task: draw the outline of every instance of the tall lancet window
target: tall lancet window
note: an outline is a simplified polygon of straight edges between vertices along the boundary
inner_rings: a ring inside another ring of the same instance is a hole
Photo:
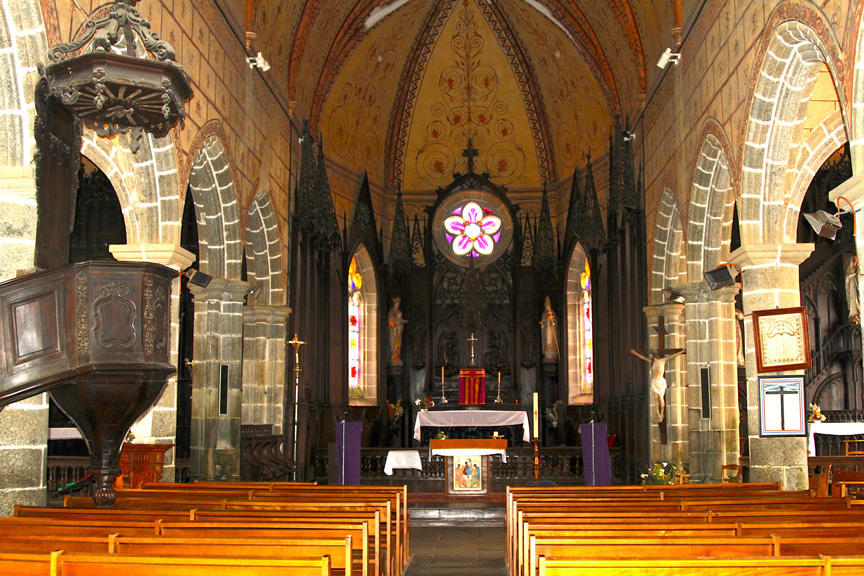
[[[349,401],[350,405],[374,405],[377,401],[377,348],[375,339],[376,333],[377,314],[374,302],[376,301],[375,278],[370,259],[365,249],[361,247],[351,259],[348,272],[348,381]]]
[[[590,265],[586,254],[582,246],[578,243],[571,258],[567,276],[567,319],[568,341],[568,404],[589,404],[593,402],[594,366],[593,341],[593,317],[591,291],[592,281]]]

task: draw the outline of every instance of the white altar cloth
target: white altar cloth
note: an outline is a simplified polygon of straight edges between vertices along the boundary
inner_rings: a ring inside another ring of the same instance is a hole
[[[384,470],[385,474],[392,475],[394,469],[414,469],[422,471],[422,462],[418,450],[390,450],[386,458]]]
[[[814,434],[839,435],[849,435],[864,434],[864,422],[844,422],[838,423],[818,422],[808,423],[808,450],[810,456],[816,456],[815,441]]]
[[[463,410],[455,410],[451,411],[422,411],[417,414],[414,429],[414,439],[421,441],[421,428],[425,426],[430,427],[462,427],[483,426],[487,427],[517,425],[521,424],[523,428],[523,439],[526,443],[531,441],[528,416],[527,412],[523,411]]]

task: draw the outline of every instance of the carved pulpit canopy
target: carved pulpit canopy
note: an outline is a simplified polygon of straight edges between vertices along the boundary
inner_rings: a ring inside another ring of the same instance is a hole
[[[133,136],[140,136],[141,130],[163,138],[178,121],[182,125],[185,116],[184,103],[193,93],[186,71],[174,59],[174,48],[150,30],[148,21],[142,17],[135,7],[139,0],[117,0],[97,7],[76,32],[71,41],[54,46],[48,55],[53,62],[39,71],[46,82],[45,93],[67,109],[70,114],[101,135],[108,136],[133,130]],[[137,137],[132,139],[132,145],[136,146]],[[146,58],[148,52],[154,59]]]

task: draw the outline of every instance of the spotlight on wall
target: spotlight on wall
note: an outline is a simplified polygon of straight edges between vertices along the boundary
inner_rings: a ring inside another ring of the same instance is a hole
[[[631,141],[635,139],[636,137],[635,133],[632,132],[628,130],[624,130],[623,129],[622,134],[624,141]]]
[[[736,283],[735,277],[742,271],[736,264],[725,262],[715,269],[705,272],[703,275],[712,290],[716,290]],[[738,270],[733,273],[733,267]]]
[[[661,289],[667,303],[685,303],[685,297],[679,292],[670,287]]]
[[[187,277],[189,282],[194,285],[202,287],[206,287],[212,279],[212,277],[191,267],[190,267],[183,271],[183,275]]]
[[[681,55],[680,53],[673,53],[671,48],[667,48],[661,55],[657,63],[657,66],[662,69],[665,69],[669,62],[677,65],[680,59]]]
[[[818,235],[832,240],[836,239],[836,235],[842,227],[842,223],[838,217],[823,210],[812,213],[804,213],[803,215],[806,220]]]
[[[262,71],[267,71],[270,69],[270,65],[263,56],[260,50],[255,57],[247,57],[247,62],[251,68],[257,67]]]

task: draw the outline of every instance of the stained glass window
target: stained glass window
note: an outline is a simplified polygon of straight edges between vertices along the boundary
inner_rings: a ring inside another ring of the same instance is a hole
[[[501,219],[493,213],[491,209],[482,207],[477,202],[469,202],[452,210],[452,215],[444,219],[445,236],[453,251],[458,256],[476,257],[491,254],[500,240],[502,223]]]
[[[358,393],[362,393],[361,382],[361,347],[362,323],[361,318],[362,306],[362,298],[361,291],[363,283],[362,274],[358,272],[356,258],[352,258],[349,268],[348,279],[349,302],[348,307],[348,369],[349,397],[356,397]]]
[[[589,404],[593,402],[593,385],[595,380],[594,365],[593,340],[592,279],[589,261],[585,252],[581,245],[577,245],[570,260],[567,279],[568,384],[568,404]]]

